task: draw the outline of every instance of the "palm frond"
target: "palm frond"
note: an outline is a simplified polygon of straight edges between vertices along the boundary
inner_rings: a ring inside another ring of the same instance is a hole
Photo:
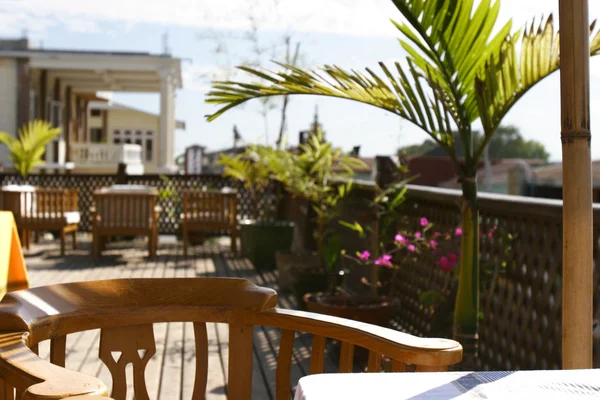
[[[445,107],[456,110],[455,121],[460,128],[465,128],[478,118],[476,104],[463,102],[474,89],[473,84],[475,75],[487,58],[499,48],[504,38],[510,33],[511,21],[502,26],[494,36],[492,32],[496,24],[501,1],[482,0],[476,7],[473,0],[392,0],[405,19],[405,24],[392,21],[402,34],[401,45],[418,68],[444,92],[451,95],[439,100],[446,103]]]
[[[384,63],[379,63],[382,74],[367,68],[364,73],[354,70],[348,71],[336,66],[326,65],[317,70],[302,70],[291,65],[276,63],[286,70],[281,72],[275,72],[247,67],[238,67],[268,83],[248,83],[227,81],[214,83],[212,90],[208,93],[206,103],[223,106],[214,113],[207,116],[208,121],[212,121],[230,109],[252,99],[270,96],[305,95],[317,95],[351,100],[370,105],[393,113],[411,122],[428,133],[439,143],[447,142],[445,136],[448,131],[446,123],[432,117],[431,108],[437,113],[446,116],[447,111],[442,104],[436,104],[428,83],[429,78],[418,71],[411,62],[406,69],[399,63],[394,63],[400,77],[396,78]]]
[[[60,134],[60,128],[53,128],[49,122],[40,120],[28,122],[22,126],[18,133],[18,137],[15,137],[5,132],[0,132],[0,142],[7,146],[10,154],[10,159],[15,169],[23,176],[27,176],[34,167],[43,163],[42,158],[47,144]]]
[[[479,159],[489,141],[505,116],[520,98],[538,83],[560,68],[560,34],[555,30],[552,14],[546,20],[542,20],[537,24],[533,22],[525,28],[523,34],[518,33],[503,40],[499,53],[490,55],[476,77],[473,99],[477,106],[483,127],[485,138],[476,151],[475,160]],[[595,30],[595,20],[590,27],[590,56],[600,55],[600,31]]]

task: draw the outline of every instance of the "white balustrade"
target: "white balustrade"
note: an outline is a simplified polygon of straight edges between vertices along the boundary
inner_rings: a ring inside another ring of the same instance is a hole
[[[96,165],[94,166],[108,165],[115,166],[119,163],[124,163],[128,165],[139,165],[143,164],[142,157],[142,147],[137,144],[108,144],[86,143],[73,143],[71,146],[71,156],[72,160],[75,164],[80,166],[87,165]]]

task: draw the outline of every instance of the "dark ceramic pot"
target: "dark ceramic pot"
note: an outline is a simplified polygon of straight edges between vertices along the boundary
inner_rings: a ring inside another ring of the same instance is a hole
[[[276,267],[275,255],[277,251],[290,251],[293,241],[294,223],[289,221],[264,221],[246,220],[241,222],[240,227],[240,234],[242,250],[245,256],[248,257],[258,271],[272,270]]]

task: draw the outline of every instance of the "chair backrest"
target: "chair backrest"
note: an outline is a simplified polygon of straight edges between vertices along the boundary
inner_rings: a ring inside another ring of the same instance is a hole
[[[13,212],[17,223],[40,224],[51,223],[58,220],[63,220],[65,212],[78,211],[78,189],[37,188],[33,191],[1,190],[0,194],[2,209]]]
[[[51,215],[58,214],[62,215],[66,212],[78,211],[78,189],[45,189],[39,189],[34,192],[34,196],[36,205],[36,210],[38,214],[47,214]]]
[[[237,205],[238,193],[235,191],[224,192],[213,190],[184,190],[183,195],[183,212],[186,220],[211,226],[218,227],[222,226],[227,227],[237,227]]]
[[[281,336],[276,375],[276,396],[278,400],[290,398],[290,373],[295,333],[299,331],[313,334],[310,373],[323,372],[326,337],[341,341],[340,372],[351,372],[354,345],[369,349],[368,371],[380,371],[382,354],[392,358],[392,371],[403,371],[407,364],[417,365],[417,371],[443,370],[449,365],[459,362],[462,356],[462,347],[452,340],[419,338],[385,328],[323,315],[276,308],[277,294],[273,290],[256,286],[245,279],[222,278],[131,279],[70,283],[35,288],[7,294],[0,304],[0,336],[0,376],[11,378],[6,382],[31,398],[63,398],[84,394],[107,395],[107,388],[95,378],[62,369],[65,363],[66,336],[75,332],[101,328],[99,356],[111,372],[113,381],[112,397],[118,400],[125,399],[127,389],[125,369],[130,362],[133,366],[133,385],[136,399],[149,399],[144,380],[145,367],[155,351],[153,322],[193,322],[196,350],[196,368],[193,399],[203,399],[207,383],[209,353],[206,322],[229,323],[228,397],[232,400],[251,399],[254,324],[281,328]],[[51,361],[60,367],[53,366],[35,355],[27,346],[35,349],[39,341],[51,339]]]
[[[94,202],[96,211],[94,224],[99,228],[111,230],[150,230],[155,222],[155,209],[157,205],[158,195],[154,192],[139,192],[96,192],[94,195]]]

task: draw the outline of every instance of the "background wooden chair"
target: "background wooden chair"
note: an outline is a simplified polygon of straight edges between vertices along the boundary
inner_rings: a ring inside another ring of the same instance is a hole
[[[206,322],[229,323],[228,397],[232,400],[251,399],[254,324],[281,328],[276,376],[276,399],[289,400],[293,344],[296,332],[313,333],[310,367],[310,374],[323,372],[326,337],[341,341],[340,372],[352,372],[354,345],[369,349],[368,372],[380,372],[382,355],[392,358],[392,371],[404,371],[407,364],[415,364],[417,371],[440,371],[461,360],[462,350],[460,344],[452,340],[419,338],[385,328],[324,315],[276,308],[278,295],[273,290],[256,286],[247,280],[230,278],[170,278],[166,279],[127,279],[70,283],[35,288],[7,294],[0,304],[0,374],[5,380],[5,394],[16,388],[18,395],[25,394],[27,399],[67,398],[78,395],[108,395],[107,387],[96,378],[64,369],[67,334],[101,328],[99,357],[111,372],[113,383],[111,396],[117,400],[123,400],[127,397],[126,365],[133,364],[133,388],[136,399],[149,399],[145,381],[145,368],[156,349],[154,339],[153,322],[193,322],[196,351],[196,366],[193,399],[203,399],[207,386],[209,353]],[[38,342],[50,339],[50,363],[35,355]]]
[[[94,193],[94,205],[91,210],[93,243],[92,244],[92,254],[94,259],[98,259],[104,246],[105,240],[113,236],[133,236],[140,235],[147,236],[149,256],[155,259],[158,243],[158,220],[161,209],[157,206],[158,194],[155,188],[144,191],[139,190],[133,191],[121,191],[101,190]]]
[[[72,234],[73,249],[77,247],[76,236],[81,218],[78,207],[78,189],[71,189],[36,188],[35,190],[18,191],[14,190],[2,190],[1,195],[3,209],[13,211],[23,246],[28,249],[31,241],[31,233],[37,233],[45,231],[58,232],[60,236],[61,256],[65,255],[65,239],[67,234]]]
[[[238,195],[237,191],[231,191],[227,192],[212,190],[184,190],[183,195],[183,199],[181,220],[183,235],[184,254],[186,257],[189,244],[189,234],[192,232],[218,232],[223,231],[229,233],[231,237],[231,250],[236,254],[237,248],[238,228],[237,213]]]

